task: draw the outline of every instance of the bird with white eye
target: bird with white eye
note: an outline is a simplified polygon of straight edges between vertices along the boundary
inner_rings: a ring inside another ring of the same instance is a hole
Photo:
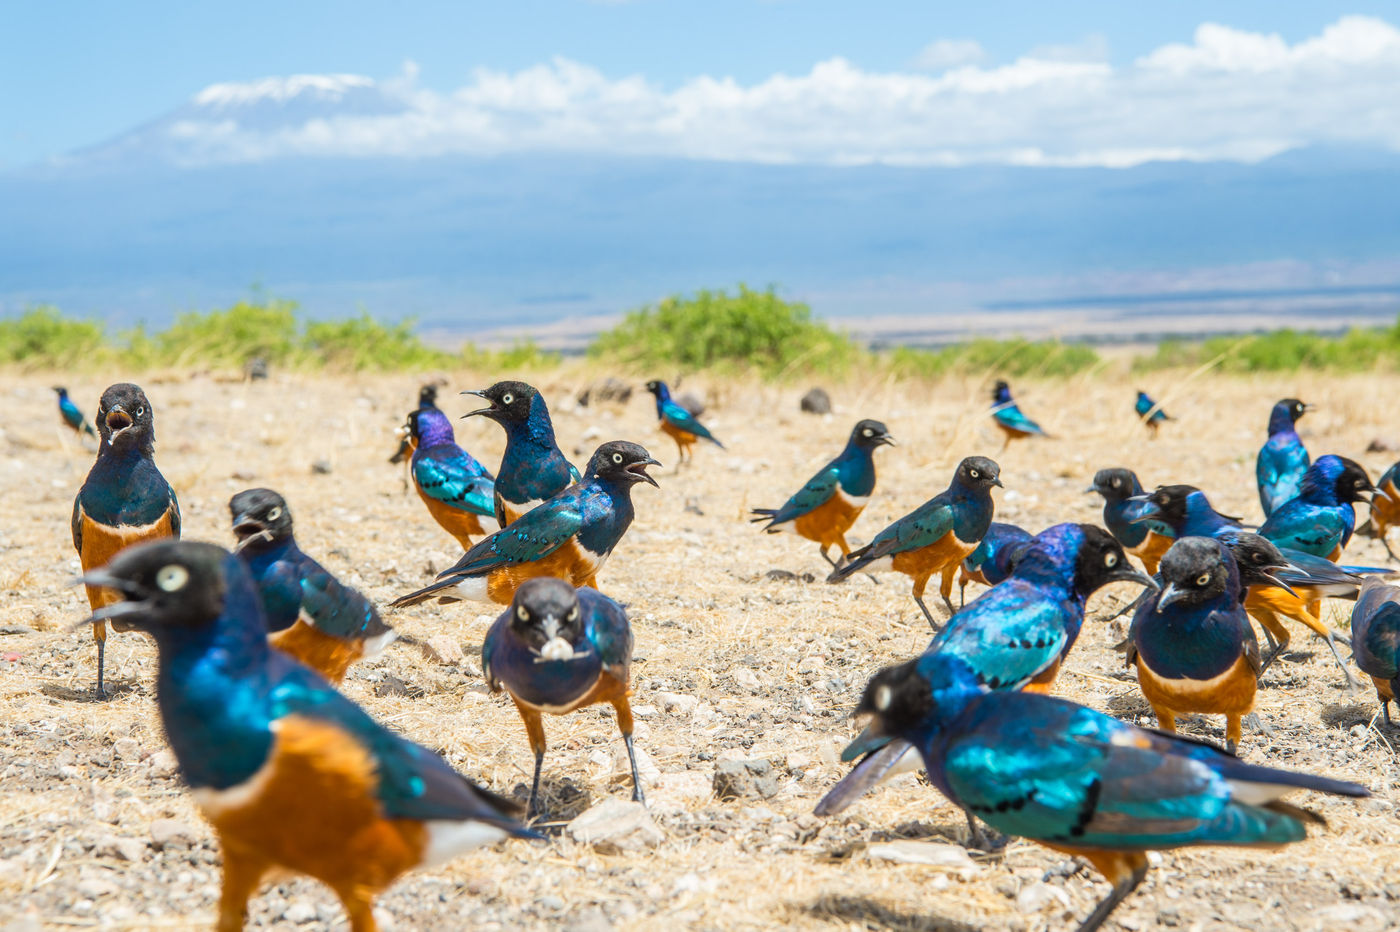
[[[502,528],[580,479],[579,471],[564,457],[556,442],[553,425],[545,399],[534,387],[520,381],[500,381],[483,390],[462,393],[478,396],[486,400],[488,406],[470,412],[463,417],[482,416],[499,423],[506,432],[506,444],[494,486],[494,511],[498,525]]]
[[[538,815],[543,758],[547,747],[541,713],[562,715],[599,702],[610,702],[616,711],[618,725],[627,750],[634,785],[633,800],[645,802],[632,739],[633,719],[628,699],[633,637],[625,611],[620,604],[590,588],[577,588],[558,578],[535,578],[522,583],[511,604],[489,628],[482,650],[483,673],[492,692],[505,691],[511,696],[524,723],[535,761],[527,814]]]

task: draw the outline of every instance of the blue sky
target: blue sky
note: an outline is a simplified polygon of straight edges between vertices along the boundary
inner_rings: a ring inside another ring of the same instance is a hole
[[[729,77],[745,87],[760,84],[776,74],[804,75],[819,63],[840,57],[861,73],[920,73],[968,64],[988,68],[1024,57],[1104,62],[1119,68],[1170,43],[1189,43],[1200,24],[1214,21],[1244,32],[1279,35],[1290,46],[1316,34],[1347,12],[1400,24],[1400,2],[1349,4],[1239,0],[1230,3],[1016,2],[971,4],[890,0],[864,3],[809,0],[706,0],[702,2],[554,0],[476,3],[415,3],[402,10],[373,2],[111,3],[53,1],[10,5],[0,49],[0,167],[17,167],[109,138],[176,108],[208,85],[292,74],[351,73],[383,81],[401,73],[406,60],[417,64],[416,87],[445,94],[471,84],[481,67],[513,74],[561,58],[590,67],[611,81],[637,76],[667,91],[699,76]]]

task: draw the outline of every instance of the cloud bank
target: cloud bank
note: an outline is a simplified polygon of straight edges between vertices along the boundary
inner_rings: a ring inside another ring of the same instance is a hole
[[[143,131],[165,156],[187,164],[259,161],[284,157],[423,157],[447,154],[495,155],[530,152],[662,156],[742,162],[935,166],[986,164],[1125,167],[1155,160],[1229,160],[1253,162],[1308,144],[1400,147],[1400,30],[1381,19],[1347,15],[1312,37],[1291,45],[1279,37],[1206,22],[1188,43],[1167,44],[1130,63],[1114,67],[1093,40],[1077,55],[1072,49],[1035,50],[1009,63],[990,65],[975,40],[947,39],[931,42],[905,72],[866,72],[843,58],[824,60],[802,75],[777,74],[748,86],[724,77],[699,76],[669,90],[640,76],[612,78],[587,65],[561,58],[513,73],[480,68],[468,84],[448,94],[420,88],[411,63],[399,78],[381,82],[354,75],[305,75],[207,87],[179,112]]]

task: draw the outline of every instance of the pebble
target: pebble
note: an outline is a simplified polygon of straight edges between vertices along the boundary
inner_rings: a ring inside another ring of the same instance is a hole
[[[752,670],[742,667],[731,673],[731,678],[737,686],[751,693],[756,693],[760,691],[761,685],[757,675]]]
[[[158,819],[151,823],[150,832],[153,845],[158,849],[163,849],[169,847],[184,847],[190,845],[195,839],[197,835],[196,830],[186,823],[173,819]]]
[[[907,840],[871,844],[866,851],[867,857],[878,860],[943,868],[967,875],[975,874],[983,870],[971,858],[966,849],[958,845]]]
[[[281,914],[281,918],[293,924],[301,924],[313,921],[317,918],[317,910],[315,905],[305,898],[298,898],[291,901]]]
[[[693,713],[699,705],[699,700],[696,696],[666,692],[661,692],[656,695],[656,700],[663,712],[685,715]]]
[[[753,760],[723,760],[718,762],[713,782],[715,796],[721,800],[729,800],[743,798],[756,798],[767,799],[777,795],[783,785],[774,772],[771,761],[765,759]]]
[[[633,852],[656,847],[666,838],[641,803],[611,798],[591,807],[568,824],[568,833],[576,842],[592,845],[603,853]]]
[[[129,737],[117,740],[112,747],[116,757],[121,760],[131,762],[139,761],[142,753],[140,744],[134,739]]]
[[[1059,912],[1070,908],[1069,898],[1063,889],[1044,882],[1036,882],[1023,887],[1016,896],[1016,909],[1023,914],[1033,914],[1041,912],[1048,906],[1055,906]]]

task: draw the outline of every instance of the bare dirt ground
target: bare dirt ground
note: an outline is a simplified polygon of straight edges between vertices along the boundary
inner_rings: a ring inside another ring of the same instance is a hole
[[[632,854],[601,851],[561,834],[547,844],[509,843],[406,878],[379,901],[386,928],[767,929],[1033,930],[1070,928],[1108,888],[1092,874],[1066,872],[1063,856],[1016,841],[1001,856],[943,867],[880,860],[882,841],[963,842],[962,815],[910,774],[831,821],[811,816],[813,804],[846,770],[835,758],[854,730],[848,715],[867,677],[880,666],[917,654],[930,635],[901,575],[828,586],[816,547],[791,535],[762,535],[744,519],[750,506],[777,506],[841,445],[858,417],[882,418],[902,445],[879,451],[879,486],[854,535],[865,539],[942,488],[962,455],[988,452],[1003,465],[997,516],[1035,530],[1062,520],[1097,521],[1100,500],[1082,492],[1096,468],[1129,465],[1149,484],[1184,481],[1206,487],[1221,510],[1259,520],[1252,468],[1272,401],[1293,394],[1320,406],[1301,423],[1311,451],[1355,455],[1376,475],[1400,453],[1364,453],[1373,437],[1400,437],[1386,399],[1400,389],[1397,376],[1253,380],[1159,376],[1143,384],[1179,417],[1152,443],[1130,413],[1136,381],[1114,374],[1014,386],[1023,406],[1057,436],[1002,453],[985,416],[987,386],[971,378],[918,387],[877,381],[830,386],[838,412],[827,419],[798,413],[800,391],[695,378],[683,387],[708,394],[707,420],[729,449],[699,448],[694,466],[675,472],[675,448],[656,429],[650,397],[639,390],[625,407],[577,409],[571,398],[598,373],[568,366],[536,377],[552,403],[561,444],[579,463],[603,439],[637,439],[665,462],[660,489],[636,489],[637,521],[599,577],[605,591],[630,605],[637,641],[634,702],[652,812],[665,840]],[[92,702],[95,651],[89,631],[68,629],[86,614],[68,531],[69,507],[91,457],[57,435],[52,376],[0,376],[5,415],[0,436],[0,600],[0,929],[197,928],[212,924],[220,875],[218,853],[165,751],[152,693],[153,648],[137,634],[109,639],[110,702]],[[302,546],[381,603],[420,585],[459,554],[385,460],[419,383],[414,377],[353,379],[276,374],[270,383],[232,384],[205,377],[142,378],[157,411],[157,462],[181,494],[187,538],[229,542],[227,498],[245,486],[268,485],[289,498]],[[1250,761],[1316,771],[1367,784],[1376,796],[1361,803],[1298,795],[1330,821],[1308,841],[1281,852],[1204,849],[1163,854],[1143,888],[1114,917],[1122,929],[1394,929],[1400,914],[1397,730],[1377,726],[1373,691],[1349,693],[1324,646],[1299,629],[1287,658],[1266,675],[1258,708],[1270,734],[1246,734],[1241,754]],[[405,633],[461,645],[463,656],[442,664],[403,644],[351,673],[344,690],[384,723],[441,752],[461,771],[501,791],[523,795],[533,761],[510,701],[484,691],[478,649],[493,609],[424,605],[388,616]],[[552,744],[545,770],[553,813],[561,820],[630,789],[611,711],[594,709],[545,723]],[[1152,717],[1113,646],[1123,630],[1100,620],[1136,591],[1116,588],[1090,602],[1091,617],[1059,680],[1061,694],[1146,725]],[[341,911],[328,889],[298,878],[267,887],[252,903],[250,927],[343,928]],[[720,802],[709,791],[718,761],[768,759],[779,789],[771,798]],[[493,467],[502,449],[500,428],[476,418],[458,423],[458,440]],[[454,416],[471,408],[453,392],[489,383],[488,373],[451,373],[442,406]],[[116,373],[63,377],[85,411]],[[1385,556],[1375,541],[1357,539],[1348,558],[1377,563]],[[1221,720],[1186,719],[1184,731],[1221,740]],[[1330,604],[1333,623],[1345,629],[1348,603]]]

